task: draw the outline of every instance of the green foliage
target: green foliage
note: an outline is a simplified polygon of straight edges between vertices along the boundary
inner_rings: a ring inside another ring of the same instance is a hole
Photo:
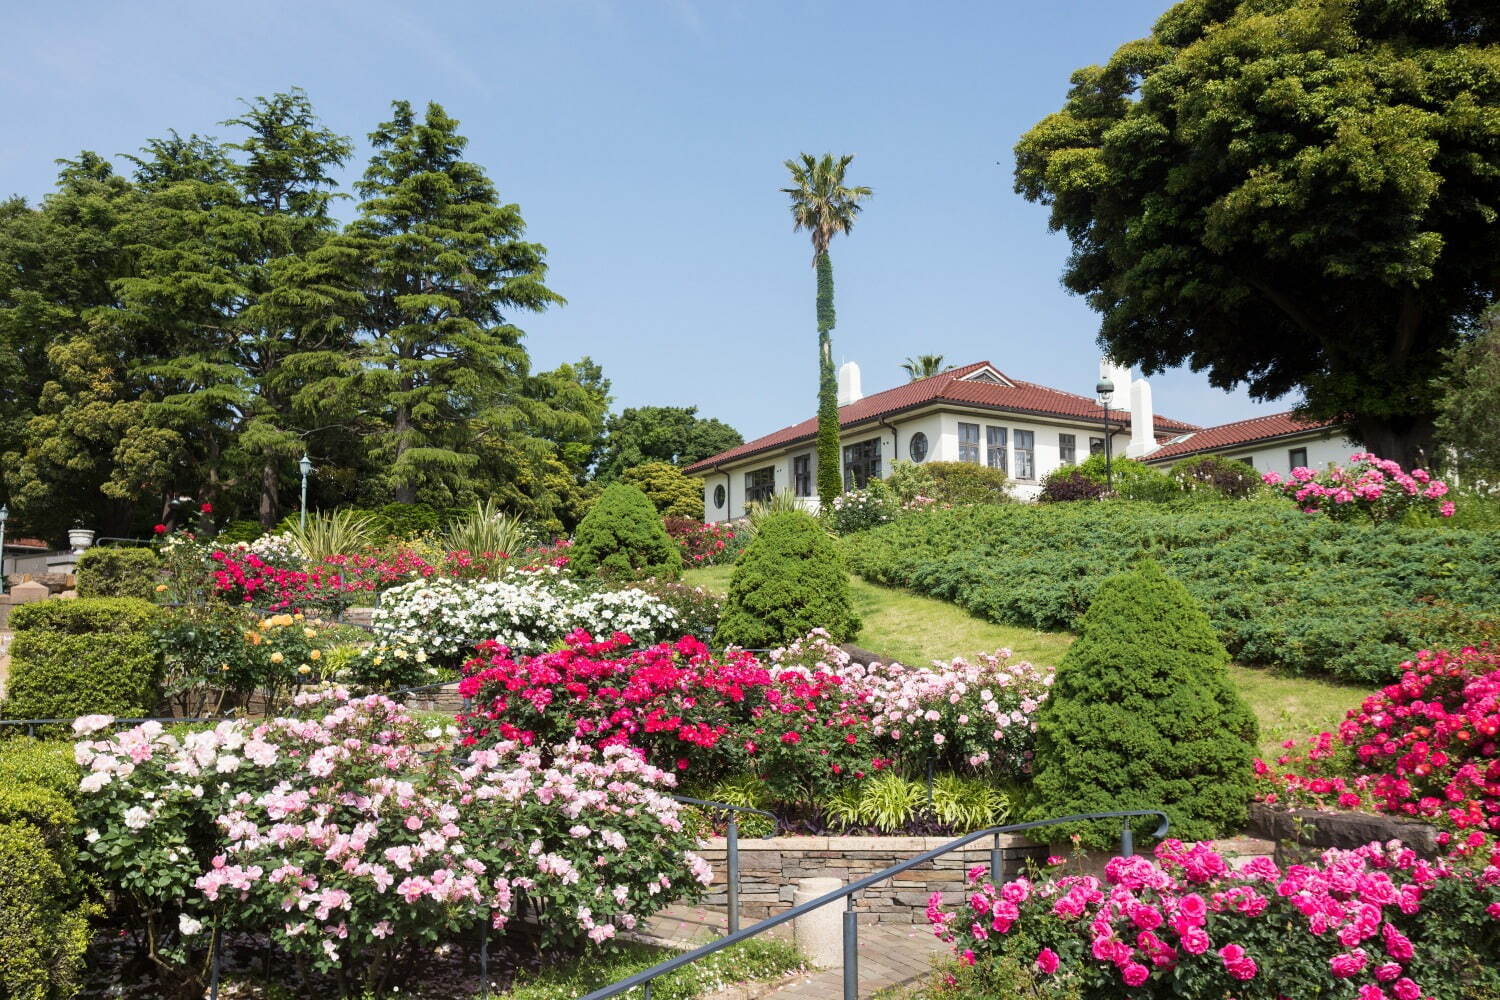
[[[769,517],[782,513],[804,511],[801,501],[791,490],[782,490],[763,500],[753,501],[747,505],[745,523],[737,535],[748,540],[753,539],[760,528]]]
[[[651,462],[625,469],[620,481],[633,484],[642,490],[661,516],[694,518],[702,522],[704,513],[702,483],[683,474],[679,468],[666,462]]]
[[[1039,714],[1034,779],[1028,805],[1029,818],[1036,820],[1079,813],[1160,808],[1171,817],[1171,836],[1187,841],[1207,839],[1238,831],[1245,821],[1253,782],[1252,760],[1257,746],[1257,722],[1228,680],[1228,658],[1205,614],[1180,583],[1167,576],[1155,562],[1144,559],[1133,571],[1107,579],[1080,625],[1080,636],[1062,660],[1050,693]],[[1102,822],[1055,828],[1055,838],[1080,833],[1086,846],[1107,849],[1118,841],[1119,824]]]
[[[681,554],[679,546],[667,535],[660,516],[644,493],[636,486],[625,483],[614,483],[607,487],[579,525],[569,555],[569,568],[578,575],[600,574],[620,578],[653,577],[674,580],[681,576]]]
[[[873,582],[902,587],[955,604],[986,620],[1050,631],[1074,630],[1105,578],[1127,568],[1133,552],[1148,550],[1206,607],[1220,640],[1240,663],[1283,667],[1298,673],[1325,673],[1353,681],[1388,684],[1412,650],[1450,641],[1450,625],[1397,614],[1434,600],[1452,612],[1475,616],[1500,606],[1500,538],[1493,533],[1330,522],[1281,505],[1249,502],[1175,508],[1118,501],[1094,504],[1012,505],[917,512],[863,534],[844,549],[852,569]]]
[[[80,556],[76,568],[78,596],[83,598],[104,597],[131,597],[152,601],[160,572],[160,560],[156,552],[149,548],[95,547],[87,550]]]
[[[1102,453],[1091,455],[1076,468],[1101,486],[1111,482],[1114,495],[1122,499],[1156,502],[1167,502],[1181,497],[1181,488],[1172,477],[1156,468],[1135,460],[1115,455],[1110,461]]]
[[[349,509],[340,509],[329,512],[315,511],[308,514],[303,525],[300,517],[288,530],[294,543],[309,564],[320,564],[329,557],[355,554],[370,546],[374,539],[373,527],[375,522],[374,516]]]
[[[61,849],[71,850],[76,815],[68,797],[52,789],[29,784],[8,783],[0,786],[0,825],[19,823],[25,823],[41,832],[49,847],[55,851]]]
[[[127,598],[81,598],[74,600],[53,600],[17,607],[12,614],[13,641],[8,697],[0,706],[6,718],[71,718],[87,714],[103,713],[136,718],[153,712],[162,698],[160,688],[161,658],[152,634],[162,610],[144,601]]]
[[[466,552],[477,555],[485,553],[504,554],[518,553],[526,547],[528,536],[527,528],[519,516],[504,513],[493,501],[485,501],[477,504],[466,516],[453,522],[443,536],[443,545],[449,552]]]
[[[646,406],[626,409],[607,420],[605,437],[596,470],[596,478],[603,483],[614,482],[628,469],[645,464],[659,462],[682,467],[724,452],[744,442],[737,430],[716,419],[698,417],[696,407]]]
[[[706,800],[753,809],[770,811],[773,804],[767,785],[759,776],[752,774],[743,774],[724,779],[714,784],[701,797]],[[777,833],[776,823],[769,818],[755,814],[741,814],[737,817],[740,835],[748,837],[771,837]],[[726,817],[716,816],[717,820],[722,822]]]
[[[957,832],[966,832],[1004,824],[1009,819],[1011,810],[1009,798],[1003,791],[985,778],[944,773],[934,777],[932,793],[932,809],[937,819]]]
[[[889,831],[902,830],[920,815],[926,805],[926,791],[924,782],[910,780],[893,770],[886,770],[864,780],[860,788],[856,816],[861,824]]]
[[[1263,484],[1255,470],[1246,463],[1214,455],[1184,458],[1173,465],[1169,473],[1184,494],[1215,496],[1233,499],[1245,499],[1259,491]]]
[[[940,354],[924,354],[918,356],[914,359],[909,357],[900,366],[907,374],[912,381],[930,377],[952,369],[953,365],[944,365],[944,356]]]
[[[924,494],[940,504],[957,506],[964,505],[1005,503],[1013,500],[1007,491],[1007,477],[1003,471],[974,463],[933,461],[919,466],[930,482],[930,492]]]
[[[222,545],[229,545],[242,542],[247,543],[251,542],[265,534],[265,530],[258,521],[245,519],[232,520],[221,529],[215,538],[216,543]]]
[[[719,642],[749,648],[768,648],[788,643],[819,627],[827,630],[833,642],[850,641],[859,633],[860,621],[852,606],[844,563],[836,547],[814,518],[799,510],[767,516],[736,565],[718,635]]]
[[[1104,485],[1097,482],[1074,466],[1061,466],[1048,474],[1044,479],[1038,501],[1042,503],[1089,501],[1100,499],[1106,491]]]
[[[1491,168],[1500,122],[1475,113],[1500,99],[1494,47],[1500,33],[1490,8],[1478,3],[1328,3],[1322,0],[1180,2],[1158,21],[1149,37],[1122,45],[1106,62],[1077,70],[1064,106],[1038,123],[1017,142],[1015,184],[1020,194],[1051,207],[1051,225],[1074,242],[1063,283],[1102,313],[1101,342],[1116,362],[1156,371],[1187,363],[1223,388],[1243,381],[1258,399],[1301,390],[1314,416],[1352,415],[1366,447],[1405,466],[1420,465],[1441,394],[1428,389],[1458,331],[1490,302],[1500,254],[1488,213],[1471,207],[1500,203],[1500,177]]]
[[[1484,478],[1492,482],[1500,480],[1500,306],[1490,306],[1469,336],[1462,340],[1448,352],[1442,372],[1433,386],[1438,402],[1436,433],[1440,449],[1437,454],[1450,456],[1461,472],[1463,479]]]
[[[447,519],[449,512],[437,510],[428,505],[414,503],[410,504],[393,502],[381,506],[373,512],[372,534],[378,539],[410,539],[422,535],[437,532]]]
[[[15,1000],[61,1000],[74,996],[80,986],[84,954],[89,941],[88,920],[92,908],[80,906],[69,878],[37,828],[24,822],[0,822],[0,995]]]
[[[81,773],[73,759],[72,743],[63,741],[42,741],[26,738],[0,741],[0,785],[11,787],[27,785],[52,791],[70,800],[76,795]]]
[[[865,488],[846,491],[836,498],[832,506],[827,512],[825,520],[836,534],[845,535],[868,529],[892,520],[901,510],[894,492],[880,479],[871,479]]]

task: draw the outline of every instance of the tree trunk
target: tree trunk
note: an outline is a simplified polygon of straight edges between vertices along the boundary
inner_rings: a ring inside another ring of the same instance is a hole
[[[1431,468],[1435,461],[1435,431],[1433,419],[1427,416],[1411,417],[1361,417],[1356,420],[1354,427],[1365,449],[1382,458],[1394,460],[1407,469],[1418,467]]]
[[[818,494],[824,510],[829,509],[842,490],[836,374],[833,365],[830,334],[835,322],[831,260],[826,250],[818,253],[816,260],[817,282],[816,312],[819,335],[819,381],[817,421]]]
[[[279,507],[279,479],[274,460],[268,457],[262,469],[259,508],[259,521],[262,528],[268,530],[275,522]]]
[[[397,406],[393,420],[393,430],[395,438],[395,448],[393,465],[398,466],[401,458],[409,446],[410,418],[406,406]],[[404,478],[394,485],[393,498],[397,503],[412,504],[416,502],[416,485],[410,478]]]

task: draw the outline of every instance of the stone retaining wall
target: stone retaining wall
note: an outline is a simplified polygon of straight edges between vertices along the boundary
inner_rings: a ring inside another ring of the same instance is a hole
[[[782,837],[766,839],[739,839],[740,903],[743,924],[762,919],[789,908],[797,881],[811,877],[834,877],[847,884],[950,842],[952,837]],[[877,923],[925,923],[925,908],[932,892],[942,892],[947,903],[962,901],[966,870],[973,866],[990,866],[990,843],[987,838],[883,882],[862,894],[855,908],[871,915]],[[1016,836],[1001,836],[1002,864],[1006,879],[1022,872],[1027,859],[1044,860],[1048,850]],[[724,838],[713,838],[701,853],[716,871],[709,904],[725,904],[726,851]]]

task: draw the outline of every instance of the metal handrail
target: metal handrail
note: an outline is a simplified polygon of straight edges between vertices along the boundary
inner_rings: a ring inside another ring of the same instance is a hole
[[[1133,854],[1133,833],[1128,819],[1141,816],[1160,816],[1162,821],[1152,836],[1164,837],[1169,828],[1169,817],[1160,810],[1136,810],[1076,815],[990,828],[972,833],[788,910],[665,961],[617,982],[587,994],[578,1000],[606,1000],[643,986],[645,1000],[651,1000],[650,984],[654,979],[842,898],[848,900],[843,919],[843,1000],[858,1000],[857,939],[857,912],[853,907],[857,894],[885,880],[987,836],[994,838],[991,854],[991,878],[998,878],[1001,868],[999,836],[1056,824],[1118,818],[1124,819],[1122,834],[1122,856]]]
[[[737,813],[752,813],[770,818],[773,823],[773,834],[780,829],[780,819],[770,812],[754,808],[704,800],[672,794],[671,798],[678,802],[730,812],[726,832],[726,893],[728,933],[733,934],[740,930],[739,909],[739,873]]]

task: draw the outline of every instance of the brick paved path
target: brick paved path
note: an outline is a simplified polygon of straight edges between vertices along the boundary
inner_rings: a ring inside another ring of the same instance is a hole
[[[914,985],[929,976],[933,957],[946,953],[946,947],[932,935],[925,922],[916,925],[882,924],[871,922],[861,924],[859,937],[861,998],[869,998],[880,990],[895,986]],[[672,906],[651,920],[640,936],[644,940],[671,947],[684,948],[705,943],[726,933],[726,921],[723,909],[701,906]],[[784,980],[737,986],[715,995],[709,1000],[838,1000],[842,995],[842,968],[809,970]],[[789,922],[767,932],[767,936],[790,941],[792,934]]]

